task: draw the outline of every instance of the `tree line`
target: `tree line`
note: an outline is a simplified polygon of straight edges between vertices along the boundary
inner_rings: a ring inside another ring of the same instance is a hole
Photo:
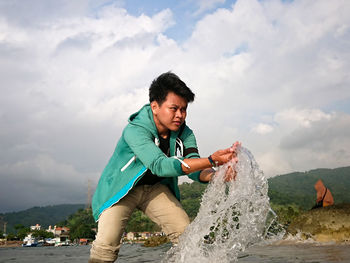
[[[350,167],[333,169],[318,169],[302,173],[293,173],[275,177],[268,180],[269,186],[269,191],[268,193],[273,210],[277,213],[280,223],[286,225],[290,224],[297,215],[306,210],[308,210],[314,205],[316,197],[316,192],[313,187],[315,183],[318,179],[322,179],[325,184],[332,192],[336,203],[350,202],[350,197],[348,193],[350,186]],[[91,209],[84,209],[80,208],[56,224],[58,226],[66,226],[70,228],[70,237],[72,241],[79,238],[94,238],[97,225],[93,218]],[[184,209],[192,220],[195,218],[200,206],[201,197],[207,185],[196,182],[191,183],[184,183],[179,185],[181,196],[181,202]],[[160,228],[154,223],[144,214],[137,209],[132,215],[126,227],[126,232],[151,232],[160,231]],[[17,226],[16,233],[22,236],[23,230]]]

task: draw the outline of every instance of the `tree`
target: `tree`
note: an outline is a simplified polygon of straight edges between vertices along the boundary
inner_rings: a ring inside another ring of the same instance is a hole
[[[200,204],[200,200],[198,199],[184,199],[186,200],[182,200],[181,203],[184,209],[192,221],[195,218],[199,210]]]
[[[45,230],[35,230],[32,232],[32,236],[38,239],[54,238],[54,234],[52,232],[48,232]]]
[[[70,239],[73,240],[79,239],[82,238],[94,239],[95,235],[95,233],[88,225],[84,224],[80,225],[76,225],[72,228],[70,230]]]
[[[96,223],[94,220],[91,209],[80,209],[74,214],[70,215],[67,221],[67,225],[70,229],[69,235],[71,240],[74,240],[82,238],[94,238],[95,234],[95,233],[92,229],[97,227]]]
[[[147,231],[151,232],[158,231],[160,230],[159,226],[149,219],[142,211],[138,210],[134,211],[129,220],[125,231],[128,232],[142,232]]]
[[[18,224],[13,227],[15,228],[17,233],[16,235],[19,240],[23,240],[27,235],[30,231],[30,228],[28,227],[26,227],[21,224]]]
[[[26,227],[22,224],[18,224],[14,225],[15,230],[17,231],[23,228],[24,228]]]
[[[18,240],[18,239],[14,233],[9,233],[6,238],[8,240]]]
[[[201,200],[202,195],[205,190],[207,186],[207,184],[205,184],[197,182],[192,182],[194,183],[184,183],[179,186],[181,195],[181,203],[184,209],[192,221],[195,218],[198,212],[200,206]]]

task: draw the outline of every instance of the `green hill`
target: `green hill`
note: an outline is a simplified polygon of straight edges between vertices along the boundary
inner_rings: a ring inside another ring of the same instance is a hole
[[[23,211],[15,212],[0,214],[0,222],[2,227],[3,222],[7,222],[7,233],[15,232],[14,227],[15,225],[20,224],[27,227],[37,224],[40,224],[43,228],[47,228],[50,225],[54,225],[61,221],[67,219],[69,215],[74,214],[79,208],[84,208],[84,204],[65,204],[61,205],[57,205],[41,207],[34,207]]]
[[[315,204],[316,198],[316,192],[314,188],[314,185],[320,178],[325,185],[331,192],[334,198],[335,204],[346,203],[350,203],[350,167],[341,167],[343,168],[329,169],[317,169],[306,172],[297,172],[278,176],[268,179],[269,187],[269,196],[272,203],[283,205],[294,204],[304,209],[310,209]]]
[[[299,211],[298,207],[305,210],[309,210],[314,205],[316,197],[316,192],[313,185],[320,178],[330,190],[334,198],[336,204],[345,203],[350,203],[350,167],[344,167],[333,169],[317,169],[302,173],[298,172],[277,176],[269,179],[269,196],[276,212],[285,215],[286,221],[290,221],[291,217],[296,215]],[[41,207],[34,207],[25,211],[0,214],[0,225],[1,229],[4,221],[7,222],[7,232],[14,232],[14,225],[21,224],[27,227],[39,223],[42,227],[46,228],[50,225],[54,225],[68,219],[69,216],[77,212],[78,209],[85,208],[81,203],[76,205],[60,205]],[[190,183],[185,183],[179,186],[181,194],[181,203],[191,219],[195,217],[198,211],[202,194],[207,185],[196,182]],[[156,229],[156,226],[145,216],[139,211],[135,211],[131,218],[127,227],[128,231],[143,231]]]
[[[180,185],[179,186],[181,197],[181,203],[184,209],[187,213],[190,218],[194,219],[198,212],[200,205],[201,197],[203,193],[206,188],[207,184],[203,184],[198,182],[195,182],[191,183],[184,183]]]

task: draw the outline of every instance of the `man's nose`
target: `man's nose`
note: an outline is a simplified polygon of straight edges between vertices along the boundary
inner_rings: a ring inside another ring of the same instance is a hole
[[[176,111],[176,117],[181,118],[183,117],[182,111],[179,109]]]

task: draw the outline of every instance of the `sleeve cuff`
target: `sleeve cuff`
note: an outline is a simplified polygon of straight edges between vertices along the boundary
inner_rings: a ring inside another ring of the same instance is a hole
[[[181,163],[180,161],[175,159],[174,167],[178,175],[183,175],[184,173],[182,169]]]
[[[199,154],[197,153],[191,153],[187,155],[186,154],[185,158],[200,158]]]

